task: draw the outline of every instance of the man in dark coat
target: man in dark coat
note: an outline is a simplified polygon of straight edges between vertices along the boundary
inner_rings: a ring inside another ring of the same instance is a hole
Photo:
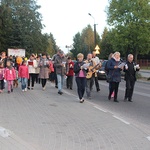
[[[126,84],[126,88],[124,100],[125,101],[129,100],[127,101],[132,102],[132,97],[135,83],[136,79],[136,71],[139,71],[140,68],[138,64],[137,66],[133,61],[133,55],[131,54],[129,54],[127,59],[129,60],[127,61],[125,67],[124,65],[125,78]]]

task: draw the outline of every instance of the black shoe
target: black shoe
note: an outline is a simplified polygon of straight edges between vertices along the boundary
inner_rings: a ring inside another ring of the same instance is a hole
[[[120,102],[116,99],[114,99],[114,102],[118,102],[118,103]]]
[[[108,100],[111,100],[111,96],[108,96]]]
[[[60,91],[57,93],[61,95],[64,93]]]
[[[130,99],[128,99],[129,102],[134,102]]]
[[[30,87],[27,87],[28,90],[30,90]]]
[[[35,89],[33,88],[32,86],[31,90]]]
[[[99,90],[101,89],[97,89],[97,92],[101,91]]]
[[[11,89],[11,92],[13,92],[13,89]]]
[[[58,88],[57,84],[56,86],[55,84],[55,88]]]
[[[80,98],[80,103],[83,103],[84,101],[83,97],[81,100]]]
[[[72,88],[69,89],[72,90]]]

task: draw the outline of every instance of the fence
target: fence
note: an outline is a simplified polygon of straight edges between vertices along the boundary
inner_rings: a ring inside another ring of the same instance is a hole
[[[140,59],[136,62],[142,67],[146,67],[149,68],[150,66],[150,60],[148,59]]]

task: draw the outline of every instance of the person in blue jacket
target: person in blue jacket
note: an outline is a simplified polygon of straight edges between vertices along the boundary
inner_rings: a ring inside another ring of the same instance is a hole
[[[121,71],[123,67],[121,68],[117,67],[121,64],[120,56],[120,53],[119,52],[115,52],[113,55],[113,57],[108,61],[107,65],[109,72],[108,70],[108,75],[111,76],[111,81],[109,82],[110,84],[110,88],[108,97],[109,101],[111,99],[111,95],[113,92],[114,90],[114,102],[119,102],[117,98],[118,94],[119,83],[121,82]]]

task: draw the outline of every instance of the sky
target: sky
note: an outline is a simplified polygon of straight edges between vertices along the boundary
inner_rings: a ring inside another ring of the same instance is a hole
[[[97,23],[96,29],[99,35],[101,36],[105,27],[107,26],[107,21],[106,23],[107,16],[105,12],[106,6],[108,6],[108,0],[37,0],[38,5],[42,6],[39,10],[39,11],[42,15],[43,19],[42,23],[46,26],[45,27],[42,32],[45,33],[52,33],[56,41],[56,44],[66,53],[68,49],[65,48],[66,45],[71,46],[73,43],[73,38],[76,33],[80,32],[89,24],[93,27],[94,23],[94,19],[95,21],[96,25]],[[92,17],[87,14],[89,13],[95,18],[93,19]]]

